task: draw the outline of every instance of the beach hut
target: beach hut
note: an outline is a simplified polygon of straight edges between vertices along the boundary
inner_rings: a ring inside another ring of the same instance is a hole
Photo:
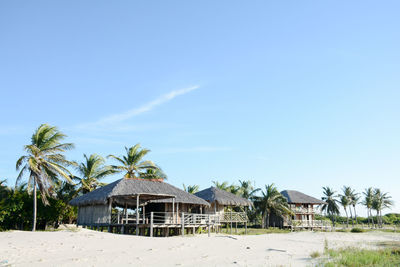
[[[237,230],[237,224],[244,224],[247,231],[247,223],[248,219],[245,211],[236,212],[232,210],[235,207],[240,207],[246,209],[251,206],[252,206],[252,202],[239,196],[215,187],[211,187],[198,192],[194,194],[210,203],[210,207],[207,208],[203,211],[207,214],[214,214],[218,216],[221,223],[230,224],[231,230],[232,232],[232,224],[235,223]]]
[[[292,212],[292,215],[276,216],[271,216],[270,225],[274,225],[282,227],[314,228],[319,228],[325,226],[322,221],[315,220],[315,215],[318,211],[319,206],[325,203],[325,202],[316,198],[295,190],[285,190],[280,193],[287,199],[290,208]]]
[[[133,178],[131,179],[124,178],[114,182],[71,200],[70,204],[78,207],[78,215],[77,224],[89,227],[108,227],[111,232],[114,228],[118,228],[120,232],[127,232],[134,227],[136,228],[136,234],[140,234],[140,228],[144,234],[146,228],[161,227],[173,227],[177,228],[181,227],[181,215],[190,208],[199,208],[208,207],[209,203],[197,197],[160,180],[149,180]],[[129,214],[128,210],[134,211],[134,214]],[[157,202],[162,199],[165,202]]]

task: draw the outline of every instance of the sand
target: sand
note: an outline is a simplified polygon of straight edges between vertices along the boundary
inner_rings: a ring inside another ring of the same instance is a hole
[[[325,238],[331,248],[351,246],[364,247],[370,247],[379,241],[400,241],[400,234],[375,232],[365,233],[298,232],[285,234],[272,234],[252,236],[216,235],[209,237],[205,234],[193,236],[160,238],[139,237],[98,232],[85,229],[77,231],[66,230],[51,232],[35,232],[13,231],[0,233],[0,266],[124,266],[128,265],[141,266],[309,266],[313,264],[309,254],[315,251],[323,251]]]

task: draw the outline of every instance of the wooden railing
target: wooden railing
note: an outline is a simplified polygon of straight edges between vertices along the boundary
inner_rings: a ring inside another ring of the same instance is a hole
[[[167,225],[178,224],[182,224],[182,222],[187,225],[197,225],[201,224],[205,225],[209,223],[209,219],[211,224],[216,224],[234,222],[244,223],[248,220],[246,212],[227,212],[215,214],[206,214],[184,213],[160,212],[153,212],[153,224],[160,224]],[[111,224],[136,224],[137,219],[136,214],[130,214],[126,215],[122,213],[113,213],[111,217]],[[149,224],[151,217],[151,213],[146,213],[145,215],[139,214],[138,224]],[[182,221],[182,213],[184,218]]]
[[[331,225],[329,221],[319,220],[292,220],[288,222],[288,226],[303,228],[314,228],[312,227],[319,228],[327,228],[331,227]]]

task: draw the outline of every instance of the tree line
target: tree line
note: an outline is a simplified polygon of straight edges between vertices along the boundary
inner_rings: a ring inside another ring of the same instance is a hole
[[[35,232],[38,214],[41,224],[39,228],[43,229],[48,224],[55,226],[60,223],[70,222],[76,219],[76,209],[68,205],[69,201],[76,196],[90,192],[103,185],[102,179],[112,174],[123,173],[125,178],[154,179],[161,180],[168,179],[160,167],[151,161],[142,159],[151,151],[142,147],[138,144],[126,149],[125,155],[121,156],[110,155],[106,157],[115,161],[116,165],[107,165],[104,158],[96,154],[88,155],[84,154],[84,160],[80,163],[69,160],[65,157],[65,152],[75,147],[73,143],[63,143],[66,136],[55,127],[47,124],[42,124],[34,131],[29,144],[24,146],[25,155],[21,156],[16,163],[16,169],[19,173],[14,187],[7,186],[5,180],[0,181],[0,229],[25,229],[30,225]],[[32,217],[28,219],[28,206],[33,207]],[[71,169],[75,169],[76,175],[72,173]],[[37,199],[41,200],[39,204],[39,214]]]
[[[24,146],[25,154],[16,161],[16,168],[19,173],[14,187],[8,186],[5,180],[0,181],[0,230],[7,229],[26,229],[30,226],[33,231],[37,228],[36,222],[39,221],[39,228],[44,229],[47,225],[56,226],[62,223],[70,223],[76,220],[77,212],[76,208],[69,206],[69,201],[79,195],[87,193],[105,185],[102,181],[106,176],[122,173],[124,178],[166,180],[167,176],[160,167],[151,161],[142,159],[151,151],[137,144],[131,147],[125,147],[125,154],[121,156],[109,155],[105,158],[97,154],[83,155],[83,162],[70,161],[63,155],[66,151],[74,148],[73,143],[63,143],[66,136],[55,127],[47,124],[42,124],[34,131],[29,144]],[[364,199],[351,188],[344,186],[342,194],[338,194],[329,187],[323,187],[323,195],[322,200],[326,202],[322,207],[322,211],[335,223],[335,219],[340,214],[338,205],[343,205],[349,226],[349,217],[353,225],[357,220],[356,205],[361,204],[367,208],[368,216],[368,224],[383,226],[382,210],[389,208],[394,204],[390,196],[379,189],[367,188],[363,193]],[[252,201],[254,205],[247,211],[249,219],[265,228],[269,227],[271,216],[293,215],[285,197],[278,190],[274,184],[266,184],[264,189],[256,188],[250,180],[239,180],[239,185],[231,184],[225,182],[213,181],[214,186]],[[183,185],[184,190],[193,194],[200,190],[198,185]],[[113,160],[116,164],[106,165],[107,159]],[[375,220],[372,215],[372,211],[376,211]]]

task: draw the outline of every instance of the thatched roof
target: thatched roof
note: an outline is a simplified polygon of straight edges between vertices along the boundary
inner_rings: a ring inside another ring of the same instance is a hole
[[[252,202],[248,200],[238,196],[226,191],[219,189],[215,187],[212,187],[205,189],[194,194],[197,196],[211,203],[217,202],[217,203],[222,205],[239,206],[251,206]]]
[[[134,206],[136,202],[135,197],[140,194],[140,203],[142,203],[157,199],[170,199],[176,197],[182,203],[186,203],[204,205],[209,205],[207,202],[192,195],[169,184],[164,182],[144,180],[142,179],[121,179],[71,200],[70,204],[74,206],[96,205],[97,204],[103,205],[107,203],[108,199],[112,198],[114,203],[121,205],[127,204],[129,206]]]
[[[292,190],[285,190],[281,192],[282,195],[287,198],[289,204],[293,204],[297,203],[302,204],[325,204],[325,202],[316,198],[312,197],[298,191]]]

